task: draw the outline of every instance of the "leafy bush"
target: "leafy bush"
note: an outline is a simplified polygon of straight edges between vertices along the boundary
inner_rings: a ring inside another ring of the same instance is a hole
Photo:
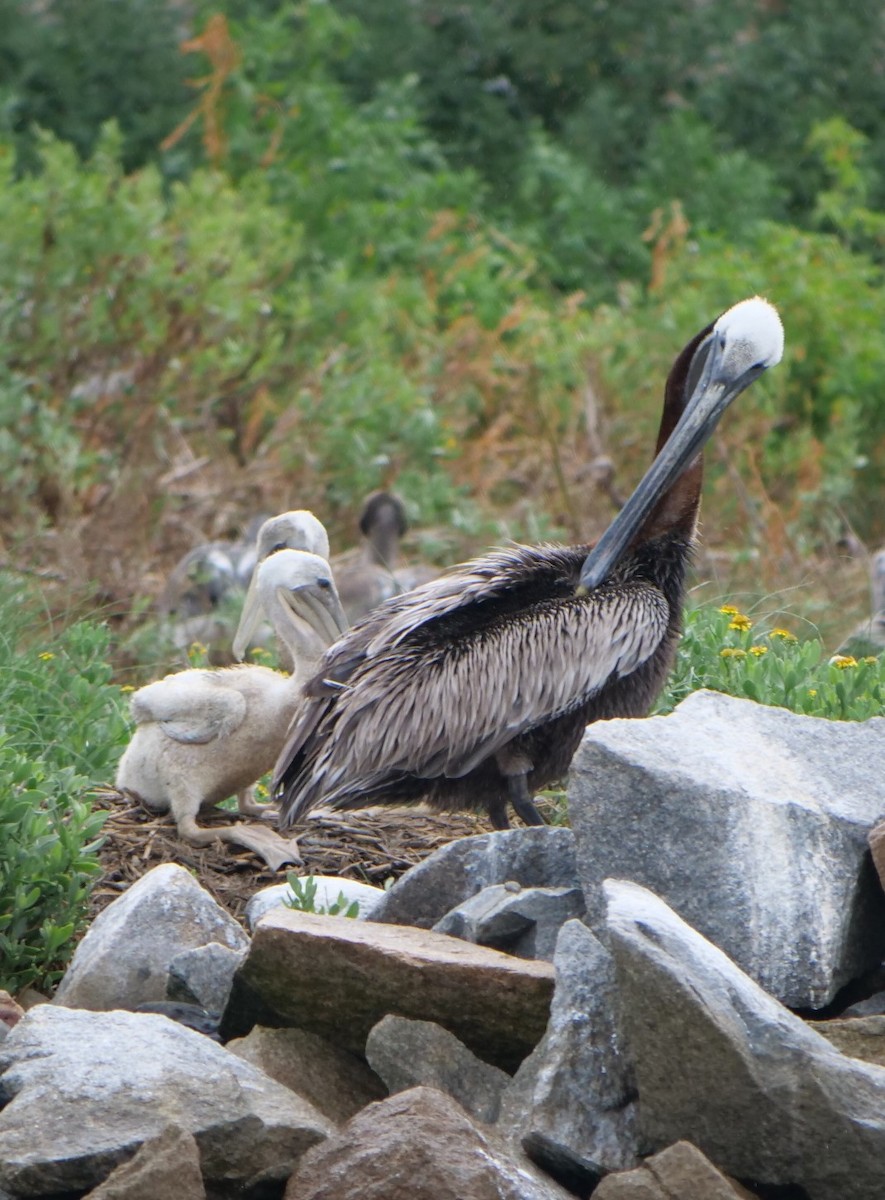
[[[692,691],[707,688],[773,706],[784,707],[801,714],[838,720],[863,720],[885,712],[885,657],[868,656],[859,660],[845,654],[826,658],[819,638],[800,639],[782,627],[757,624],[733,605],[702,607],[687,611],[685,632],[679,648],[675,668],[655,709],[659,713],[669,712]]]
[[[12,0],[0,0],[0,26],[4,48],[0,52],[0,82],[5,86],[5,122],[13,129],[22,164],[36,166],[34,134],[38,126],[73,144],[84,158],[92,153],[103,123],[114,117],[123,131],[123,157],[127,169],[133,169],[156,157],[160,141],[174,124],[189,95],[184,82],[188,67],[178,48],[181,15],[163,0],[77,0],[77,4],[54,0],[35,6]]]
[[[86,792],[98,780],[107,779],[128,736],[120,690],[111,684],[106,628],[83,620],[60,630],[35,617],[33,595],[0,576],[0,882],[0,986],[13,992],[32,982],[46,987],[59,977],[85,919],[90,879],[99,871],[94,855],[105,814],[93,811]]]

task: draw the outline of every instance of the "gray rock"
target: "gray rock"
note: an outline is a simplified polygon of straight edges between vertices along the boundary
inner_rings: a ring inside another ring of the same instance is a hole
[[[343,1124],[368,1104],[384,1097],[387,1090],[376,1074],[359,1058],[304,1030],[291,1028],[272,1029],[256,1027],[246,1037],[227,1042],[227,1050],[262,1070],[270,1077],[304,1098],[336,1125]]]
[[[579,920],[570,920],[561,929],[554,959],[556,981],[548,1030],[534,1051],[522,1064],[503,1097],[499,1129],[508,1136],[518,1138],[530,1157],[565,1185],[580,1192],[589,1190],[603,1174],[637,1164],[636,1088],[633,1068],[618,1025],[617,987],[612,956]]]
[[[753,1188],[793,1185],[815,1200],[880,1200],[885,1193],[885,1069],[847,1058],[774,999],[649,891],[631,883],[610,880],[604,887],[608,902],[608,929],[618,977],[621,1018],[634,1058],[639,1096],[640,1148],[654,1152],[682,1139],[691,1141],[719,1168]]]
[[[235,971],[245,956],[246,948],[236,950],[216,942],[185,950],[173,957],[169,964],[166,992],[167,999],[196,1004],[213,1013],[221,1013],[227,1001]]]
[[[220,1014],[209,1012],[200,1005],[181,1001],[163,1000],[165,1001],[149,1001],[139,1004],[133,1011],[139,1013],[158,1014],[212,1039],[220,1043],[219,1031]]]
[[[132,1158],[114,1169],[104,1182],[88,1193],[84,1200],[160,1200],[173,1197],[177,1200],[205,1200],[206,1194],[200,1166],[199,1148],[193,1135],[171,1124],[157,1137],[144,1142]]]
[[[809,1026],[825,1038],[834,1047],[847,1056],[885,1067],[885,1016],[881,1015],[840,1018],[827,1021],[809,1022]]]
[[[358,919],[368,919],[384,894],[383,889],[354,880],[339,877],[313,876],[317,888],[315,902],[316,907],[325,909],[336,903],[342,891],[348,902],[356,901],[359,905]],[[245,909],[244,917],[250,932],[265,913],[277,907],[286,907],[286,900],[295,896],[288,883],[269,886],[258,891],[251,897]]]
[[[392,1094],[422,1085],[430,1086],[452,1097],[471,1115],[483,1122],[492,1123],[498,1118],[501,1095],[511,1077],[505,1072],[480,1060],[452,1034],[435,1023],[387,1015],[371,1030],[366,1045],[367,1060]]]
[[[305,1028],[356,1054],[363,1054],[369,1030],[388,1012],[441,1023],[487,1061],[512,1071],[539,1040],[546,1026],[553,987],[553,969],[548,963],[523,960],[429,931],[277,909],[258,922],[249,953],[237,973],[220,1029],[223,1039],[244,1034],[256,1024]]]
[[[647,1160],[642,1167],[623,1173],[607,1176],[593,1194],[595,1200],[753,1200],[751,1194],[739,1184],[721,1173],[695,1146],[683,1140]]]
[[[865,837],[883,807],[881,783],[869,764],[885,753],[885,719],[833,723],[710,692],[693,693],[668,717],[598,722],[589,727],[571,767],[569,806],[590,925],[598,931],[604,918],[599,887],[607,875],[630,879],[649,887],[778,999],[794,1007],[819,1007],[831,1000],[840,986],[882,960],[885,943],[885,898],[872,868]]]
[[[160,1016],[122,1012],[100,1013],[43,1005],[30,1011],[9,1035],[0,1050],[0,1185],[18,1196],[37,1196],[94,1188],[144,1143],[161,1135],[170,1122],[193,1134],[199,1147],[202,1172],[207,1183],[239,1188],[243,1196],[263,1181],[285,1181],[303,1153],[335,1128],[306,1102],[215,1043]]]
[[[509,1148],[488,1129],[480,1130],[451,1098],[424,1086],[398,1094],[365,1109],[323,1147],[307,1153],[287,1185],[285,1200],[573,1200],[570,1194],[539,1172],[529,1161]]]
[[[384,895],[369,920],[394,924],[407,924],[429,929],[452,909],[488,886],[514,881],[525,887],[579,887],[572,830],[545,826],[504,831],[458,839],[439,849],[403,875]]]
[[[166,863],[149,871],[98,916],[76,949],[73,959],[59,986],[53,1004],[103,1011],[120,1008],[134,1008],[143,1001],[164,1000],[170,961],[183,950],[215,942],[237,951],[248,946],[248,935],[181,866]]]
[[[514,881],[488,887],[458,905],[433,926],[434,930],[526,958],[552,960],[558,933],[565,921],[585,913],[583,892],[579,888],[559,887],[523,887]]]

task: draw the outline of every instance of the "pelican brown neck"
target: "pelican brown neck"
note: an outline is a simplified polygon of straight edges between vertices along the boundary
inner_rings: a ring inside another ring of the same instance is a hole
[[[582,568],[579,590],[588,591],[600,585],[630,548],[668,530],[694,518],[700,493],[701,451],[728,405],[768,367],[781,359],[784,333],[775,309],[758,298],[735,306],[693,339],[677,359],[668,380],[658,454],[628,502],[587,557]]]
[[[395,495],[385,492],[376,492],[367,498],[359,524],[360,529],[366,540],[366,554],[367,560],[393,571],[398,558],[399,540],[407,530],[408,526],[402,502]]]

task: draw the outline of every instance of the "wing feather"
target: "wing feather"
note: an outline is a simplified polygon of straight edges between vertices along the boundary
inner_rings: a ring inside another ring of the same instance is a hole
[[[351,654],[352,671],[346,685],[323,701],[324,713],[311,724],[323,734],[322,716],[328,715],[325,737],[310,750],[310,779],[302,781],[288,773],[296,818],[300,810],[299,785],[303,782],[312,794],[333,802],[335,790],[389,774],[406,773],[426,778],[462,776],[518,735],[583,705],[612,679],[628,675],[652,655],[664,639],[669,624],[669,606],[659,588],[637,580],[615,588],[598,588],[590,601],[576,598],[539,603],[517,618],[503,620],[429,650],[421,638],[408,638],[405,627],[414,625],[410,611],[388,631],[384,652],[369,650],[358,662]]]
[[[246,701],[241,692],[219,677],[220,673],[191,670],[165,677],[138,690],[131,698],[131,712],[137,724],[155,723],[173,740],[184,743],[206,743],[230,734],[240,726],[246,714]]]

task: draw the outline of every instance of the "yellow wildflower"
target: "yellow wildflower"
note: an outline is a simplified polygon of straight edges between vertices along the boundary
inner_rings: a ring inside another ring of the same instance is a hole
[[[735,616],[739,615],[739,611],[734,605],[723,605],[718,610],[720,613],[731,616]]]
[[[746,657],[746,653],[743,649],[730,647],[726,647],[720,650],[720,657],[727,659],[742,659]]]
[[[45,651],[40,653],[38,657],[43,661],[46,662],[53,660],[55,658],[55,654],[49,651]]]
[[[771,639],[779,639],[790,644],[795,644],[798,640],[796,636],[786,629],[780,628],[773,628],[767,636]]]
[[[876,664],[878,661],[877,657],[873,655],[869,655],[863,657],[860,661],[865,664],[872,665]]]
[[[120,691],[124,693],[128,693],[135,690],[134,685],[125,684],[120,686]]]
[[[763,656],[768,653],[768,647],[757,644],[749,647],[749,653],[758,658]]]
[[[816,697],[818,693],[817,689],[809,689],[807,693],[809,697]]]
[[[858,665],[855,657],[848,655],[835,655],[829,660],[831,665],[835,666],[838,670],[844,670],[856,667]]]
[[[752,622],[745,614],[737,613],[729,623],[727,628],[744,632],[749,630],[752,626]]]

